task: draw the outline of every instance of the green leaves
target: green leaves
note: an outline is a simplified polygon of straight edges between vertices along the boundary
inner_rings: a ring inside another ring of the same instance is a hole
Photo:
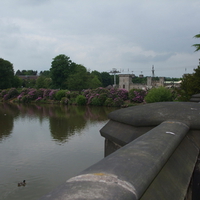
[[[0,89],[4,89],[12,87],[14,78],[14,71],[12,63],[11,63],[8,61],[1,58],[0,59],[0,80],[1,78],[0,85]]]
[[[195,52],[200,50],[200,44],[193,44],[195,45],[191,45],[196,48]],[[199,37],[200,39],[200,34],[198,34],[193,37],[198,39]]]

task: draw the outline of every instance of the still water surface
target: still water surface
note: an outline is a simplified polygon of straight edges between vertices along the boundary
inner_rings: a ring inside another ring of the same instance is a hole
[[[115,109],[113,108],[91,107],[63,106],[59,105],[30,105],[0,104],[0,200],[35,200],[47,193],[73,176],[100,160],[104,157],[104,140],[100,135],[99,131],[107,122],[107,114]],[[18,183],[25,179],[27,183],[25,187],[18,187]]]

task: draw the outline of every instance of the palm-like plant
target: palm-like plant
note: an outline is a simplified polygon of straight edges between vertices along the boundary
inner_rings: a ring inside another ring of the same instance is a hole
[[[191,45],[193,46],[197,49],[194,51],[199,51],[200,49],[200,44],[193,44],[195,45]],[[199,37],[200,39],[200,34],[198,34],[193,37],[198,39]]]

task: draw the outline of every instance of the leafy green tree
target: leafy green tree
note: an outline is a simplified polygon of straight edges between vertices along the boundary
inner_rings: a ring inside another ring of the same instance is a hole
[[[37,75],[37,71],[31,70],[21,70],[23,71],[17,70],[16,75]]]
[[[133,83],[144,84],[148,83],[147,82],[147,78],[145,77],[136,77],[138,76],[134,77],[133,76],[132,81]]]
[[[107,72],[102,72],[101,75],[102,83],[103,87],[106,87],[113,84],[112,78],[110,74]]]
[[[35,88],[36,86],[36,80],[35,79],[31,79],[27,78],[29,79],[23,79],[22,82],[22,86],[26,88]]]
[[[13,64],[8,61],[1,58],[0,59],[0,81],[1,79],[0,84],[0,89],[4,89],[12,87],[14,77],[14,73]]]
[[[100,82],[102,82],[101,73],[95,70],[91,72],[92,77],[93,76],[97,76]]]
[[[200,49],[200,44],[193,44],[195,45],[191,45],[193,46],[197,49],[194,51],[199,51]],[[194,36],[194,38],[199,39],[200,38],[200,34],[198,34]]]
[[[40,76],[47,77],[49,78],[50,76],[50,70],[43,70],[45,71],[40,71]]]
[[[16,74],[13,79],[13,82],[12,87],[18,88],[22,86],[22,82],[23,82],[21,78],[19,78]]]
[[[99,77],[95,76],[90,80],[89,85],[89,87],[90,89],[94,89],[102,86],[102,84],[98,78]]]
[[[83,89],[87,89],[88,87],[89,72],[87,72],[87,69],[82,65],[77,65],[77,63],[75,67],[74,65],[75,71],[75,72],[69,76],[68,81],[68,89],[71,90],[79,90],[79,91]]]
[[[181,85],[181,89],[185,92],[181,95],[185,95],[185,99],[188,100],[189,100],[192,95],[195,94],[200,93],[200,66],[198,66],[195,70],[194,68],[194,73],[192,74],[188,74],[183,77]]]
[[[167,101],[171,101],[173,100],[173,96],[172,95],[171,90],[164,87],[160,87],[158,88],[152,88],[145,97],[145,101],[148,103],[161,102]]]
[[[50,73],[52,81],[53,87],[56,88],[64,89],[68,88],[68,79],[69,75],[74,73],[75,68],[76,64],[71,61],[69,57],[63,54],[59,54],[61,55],[56,56],[53,60],[51,64]]]

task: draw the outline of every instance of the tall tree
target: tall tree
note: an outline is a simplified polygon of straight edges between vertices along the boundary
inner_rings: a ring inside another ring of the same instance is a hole
[[[78,91],[85,89],[89,88],[88,87],[89,72],[87,72],[87,69],[82,65],[76,65],[75,68],[75,72],[69,76],[68,81],[68,89],[71,90],[80,90]]]
[[[96,75],[90,80],[89,84],[89,88],[94,89],[102,86],[102,84]]]
[[[186,100],[189,100],[192,95],[195,94],[200,93],[200,66],[198,66],[195,70],[194,68],[194,73],[192,74],[188,74],[183,77],[181,85],[181,88],[185,93]]]
[[[72,75],[75,69],[76,64],[71,61],[69,57],[63,54],[59,54],[61,55],[56,56],[53,60],[51,64],[50,72],[52,80],[52,84],[54,88],[57,88],[64,89],[68,88],[67,82],[68,84],[68,78],[71,73]]]
[[[12,87],[14,78],[14,73],[13,64],[8,61],[1,58],[0,59],[0,81],[1,79],[0,84],[0,89],[4,89]]]
[[[197,49],[194,51],[199,51],[200,49],[200,44],[193,44],[195,45],[191,45],[193,46]],[[198,34],[193,37],[199,39],[200,38],[200,34]]]
[[[49,79],[50,75],[50,71],[48,70],[43,70],[45,71],[40,71],[40,76],[48,77]]]
[[[91,72],[91,75],[97,76],[97,78],[98,78],[100,82],[102,82],[101,73],[95,70]]]
[[[112,78],[110,74],[107,72],[102,72],[101,75],[102,83],[103,87],[106,87],[113,84]]]

